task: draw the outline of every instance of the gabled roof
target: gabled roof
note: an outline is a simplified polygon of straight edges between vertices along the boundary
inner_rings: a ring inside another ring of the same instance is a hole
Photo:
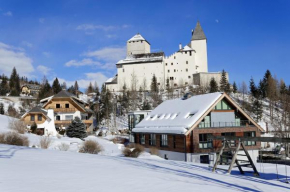
[[[40,107],[36,106],[37,107],[34,107],[23,115],[21,118],[23,118],[29,114],[31,113],[34,114],[32,113],[36,114],[34,113],[40,113],[44,115],[47,119],[50,119],[47,115],[48,112],[46,112],[48,111]]]
[[[212,93],[201,95],[192,96],[192,97],[185,100],[180,99],[168,100],[162,103],[156,108],[143,120],[133,129],[133,132],[143,132],[164,133],[185,134],[189,134],[191,130],[197,127],[197,126],[203,119],[216,105],[220,101],[225,98],[234,106],[259,129],[262,131],[264,131],[259,125],[238,106],[227,94],[219,92],[215,92],[217,93]],[[191,117],[187,119],[190,115]]]
[[[137,34],[132,37],[132,38],[127,41],[127,42],[138,41],[145,41],[149,44],[150,44],[141,34],[137,33]]]
[[[61,90],[61,91],[57,93],[57,94],[52,97],[54,98],[66,98],[75,96],[75,95],[65,90]]]
[[[206,39],[206,37],[201,26],[199,21],[198,21],[194,30],[191,40],[201,40]]]

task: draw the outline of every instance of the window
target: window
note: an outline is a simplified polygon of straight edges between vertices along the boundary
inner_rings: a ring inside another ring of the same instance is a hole
[[[174,58],[175,59],[176,59],[175,55]]]
[[[65,118],[65,120],[72,120],[73,119],[73,115],[66,115]]]
[[[187,119],[192,118],[190,117],[194,116],[194,113],[189,114],[186,118]]]
[[[192,51],[189,52],[190,56],[192,56]]]
[[[149,140],[149,145],[154,146],[156,145],[156,134],[150,134],[149,137],[150,135]]]
[[[69,104],[65,104],[65,108],[69,108]]]
[[[60,121],[60,116],[58,114],[56,117],[57,122],[58,121]]]
[[[215,107],[216,110],[231,110],[232,109],[230,105],[224,100],[223,100],[219,102]]]
[[[170,70],[168,70],[168,73],[170,73]]]
[[[174,69],[174,72],[176,72],[176,69]]]
[[[165,65],[167,66],[167,62]]]
[[[186,72],[188,72],[188,69],[186,69]]]
[[[144,146],[145,142],[145,134],[140,134],[140,144],[143,144]]]
[[[188,64],[188,61],[186,61],[186,64]]]
[[[38,116],[38,121],[42,121],[42,115],[40,113]]]
[[[162,134],[161,136],[160,134],[160,146],[163,147],[167,147],[168,145],[168,136],[166,134]]]
[[[129,136],[129,140],[131,143],[135,143],[135,135],[134,134],[130,134]]]
[[[123,72],[125,72],[125,69],[123,67]]]
[[[56,108],[60,108],[60,104],[56,104]]]
[[[185,51],[185,54],[187,54],[187,51]]]
[[[225,133],[222,133],[221,136],[235,136],[236,135],[235,132],[229,132]],[[231,140],[230,143],[231,146],[234,147],[236,146],[235,140]]]
[[[173,63],[170,64],[173,65]]]
[[[256,132],[254,131],[250,131],[252,132],[244,132],[244,137],[255,137],[256,136]],[[244,141],[244,144],[247,146],[255,146],[256,144],[256,142],[254,141]]]
[[[35,121],[35,115],[31,115],[30,117],[30,121]]]
[[[188,76],[189,80],[191,77],[192,76]]]
[[[176,148],[176,136],[174,134],[173,139],[173,148]]]
[[[204,149],[212,148],[212,141],[208,139],[208,136],[212,134],[199,134],[199,148]]]

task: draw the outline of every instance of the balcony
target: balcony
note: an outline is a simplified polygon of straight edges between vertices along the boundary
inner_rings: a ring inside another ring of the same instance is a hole
[[[71,120],[55,120],[55,124],[70,124],[71,122]],[[82,120],[83,123],[88,124],[92,124],[93,122],[93,120]]]
[[[233,127],[231,128],[238,127],[253,127],[254,125],[249,122],[251,121],[245,120],[240,120],[242,121],[234,122],[211,122],[207,123],[205,122],[201,122],[198,126],[198,128],[202,129],[205,128],[218,128]]]
[[[75,108],[49,108],[54,110],[54,112],[60,112],[69,113],[77,111],[77,109]]]

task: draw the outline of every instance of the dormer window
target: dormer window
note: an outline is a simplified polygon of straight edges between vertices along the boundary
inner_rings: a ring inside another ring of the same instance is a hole
[[[191,113],[185,118],[188,119],[194,116],[196,114],[193,113]]]

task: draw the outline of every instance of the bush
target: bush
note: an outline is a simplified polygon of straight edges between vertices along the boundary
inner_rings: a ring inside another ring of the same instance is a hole
[[[61,151],[68,151],[68,150],[70,146],[71,145],[64,143],[60,143],[62,144],[58,145],[58,149]]]
[[[46,149],[51,145],[52,141],[52,139],[51,138],[46,136],[42,136],[40,140],[40,146],[42,149]]]
[[[26,131],[26,126],[24,122],[20,120],[16,119],[10,119],[9,124],[9,128],[14,131],[19,132],[17,133],[24,134]]]
[[[0,134],[0,143],[3,144],[13,145],[20,146],[29,146],[29,141],[27,137],[19,134],[15,132],[7,132],[9,133],[4,133]]]
[[[89,140],[85,141],[79,151],[80,153],[84,153],[97,154],[103,150],[101,145],[97,142],[92,140]]]
[[[159,150],[157,148],[153,147],[151,148],[150,149],[150,154],[153,155],[159,155]]]
[[[130,157],[137,158],[143,151],[144,153],[145,148],[142,145],[138,144],[129,144],[131,145],[127,145],[129,146],[125,148],[122,152],[125,157]]]

